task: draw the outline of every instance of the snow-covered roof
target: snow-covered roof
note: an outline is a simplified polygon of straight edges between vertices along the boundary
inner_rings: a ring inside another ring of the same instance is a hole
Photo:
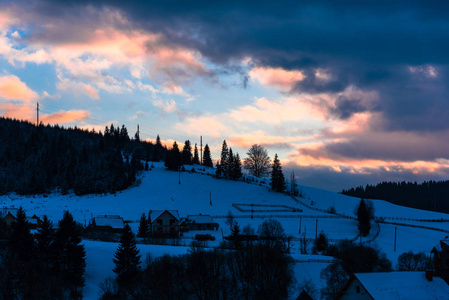
[[[432,252],[434,251],[438,252],[442,252],[442,245],[441,245],[442,243],[446,245],[448,248],[449,246],[449,237],[446,236],[444,239],[437,243],[432,250]]]
[[[18,209],[16,208],[11,208],[3,207],[1,211],[1,214],[4,218],[9,213],[14,217],[18,216],[17,215]]]
[[[179,221],[180,220],[179,215],[179,214],[178,210],[150,210],[149,215],[149,219],[153,222],[159,217],[166,211],[172,215],[173,217]]]
[[[381,299],[385,300],[394,299],[394,300],[401,299],[420,299],[447,300],[449,293],[449,287],[444,280],[438,277],[433,277],[432,281],[427,280],[424,272],[389,272],[367,273],[358,273],[354,274],[363,286],[374,299]]]
[[[124,221],[120,216],[116,215],[105,215],[101,216],[98,216],[94,218],[95,224],[96,226],[109,227],[116,229],[120,229],[124,228]]]
[[[187,218],[189,220],[193,223],[202,224],[208,224],[215,223],[213,219],[210,215],[188,215]]]

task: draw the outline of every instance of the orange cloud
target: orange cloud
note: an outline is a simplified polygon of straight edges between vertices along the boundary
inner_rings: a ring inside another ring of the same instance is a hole
[[[252,105],[248,105],[231,111],[228,115],[240,122],[278,124],[291,121],[308,123],[308,126],[313,126],[313,123],[320,124],[321,113],[315,109],[315,108],[309,101],[305,101],[303,96],[295,98],[291,97],[287,98],[281,98],[280,100],[274,101],[268,99],[264,97],[256,99],[255,103]]]
[[[290,71],[280,68],[258,67],[254,67],[249,73],[250,77],[257,79],[261,84],[266,85],[276,86],[281,88],[287,90],[291,89],[294,84],[299,81],[302,81],[305,77],[301,72],[296,70]]]
[[[31,89],[23,82],[16,76],[12,75],[0,77],[0,98],[8,100],[20,100],[28,102],[38,99],[38,94]]]
[[[224,135],[226,136],[229,132],[229,128],[222,123],[219,118],[214,116],[209,116],[211,117],[186,118],[186,122],[176,124],[174,129],[188,133],[191,135],[200,135],[211,136],[215,138],[219,138],[219,137]]]
[[[51,114],[43,115],[41,117],[42,122],[45,123],[51,124],[68,123],[78,121],[82,121],[86,119],[90,116],[90,112],[89,111],[79,110],[73,110],[69,111],[63,111]]]
[[[21,120],[28,120],[33,122],[36,120],[35,113],[35,107],[29,104],[19,105],[15,105],[10,103],[8,104],[0,104],[0,114],[4,117],[13,118]]]

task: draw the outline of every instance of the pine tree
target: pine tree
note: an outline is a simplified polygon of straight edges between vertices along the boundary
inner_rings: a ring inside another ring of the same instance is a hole
[[[195,142],[194,150],[194,154],[193,158],[192,163],[195,164],[199,165],[200,163],[199,159],[198,152],[197,144]]]
[[[357,210],[358,228],[359,231],[362,236],[366,236],[368,235],[371,228],[370,219],[370,214],[365,202],[363,198],[362,198],[360,202],[359,206]]]
[[[243,244],[240,232],[240,228],[237,222],[234,222],[231,228],[231,234],[229,238],[229,247],[234,250],[238,250],[242,248],[243,246]]]
[[[113,270],[117,276],[116,280],[119,288],[124,291],[130,291],[135,283],[137,278],[139,277],[140,269],[140,256],[139,251],[137,248],[135,238],[130,226],[127,223],[121,236],[120,243],[114,255],[113,261],[115,265]]]
[[[241,178],[242,176],[242,164],[238,152],[234,157],[232,165],[231,177],[233,180],[237,180]]]
[[[222,178],[223,174],[223,171],[221,166],[219,162],[217,162],[216,167],[216,174],[215,172],[216,178]]]
[[[271,187],[274,191],[279,192],[284,192],[285,188],[286,188],[285,183],[285,179],[282,171],[282,167],[277,154],[275,154],[275,155],[272,166],[271,179]]]
[[[22,261],[28,261],[32,259],[34,255],[34,240],[31,234],[30,230],[30,226],[27,220],[25,211],[20,206],[17,212],[15,221],[12,224],[12,232],[9,241],[11,253],[15,256],[17,260]]]
[[[64,287],[68,288],[73,297],[79,297],[82,293],[82,288],[85,283],[85,278],[84,276],[86,264],[86,252],[84,246],[82,244],[80,228],[74,220],[72,215],[67,211],[65,211],[62,219],[58,223],[55,239],[55,263],[54,267],[57,274],[61,277]]]
[[[220,164],[222,171],[222,176],[226,178],[228,175],[229,166],[228,168],[229,162],[229,151],[226,142],[226,140],[224,140],[222,144],[221,156],[220,160]]]
[[[181,154],[182,158],[182,164],[187,165],[191,165],[192,163],[192,161],[191,144],[189,140],[186,140]]]
[[[181,158],[178,146],[176,142],[176,140],[173,144],[173,147],[167,153],[165,162],[165,166],[170,170],[177,171],[181,165]]]
[[[298,186],[296,182],[296,178],[294,172],[295,171],[292,171],[291,176],[290,187],[290,191],[291,195],[296,196],[298,196],[299,192],[298,190]]]
[[[212,161],[210,149],[208,145],[209,144],[206,144],[204,150],[203,161],[203,165],[207,167],[213,167],[213,163]]]
[[[38,259],[44,263],[47,267],[51,267],[51,262],[54,256],[53,250],[53,246],[55,237],[55,231],[53,227],[53,223],[50,221],[46,215],[44,215],[40,226],[37,232],[36,237],[36,252]]]
[[[147,218],[146,219],[145,213],[142,213],[139,225],[138,232],[138,237],[146,239],[149,236],[150,230]]]
[[[318,236],[317,240],[315,242],[315,247],[317,251],[321,252],[326,250],[328,246],[328,239],[326,235],[325,235],[323,231],[322,230]]]
[[[224,178],[231,178],[232,176],[233,167],[234,163],[234,158],[235,158],[233,153],[232,148],[229,148],[229,152],[227,161],[226,165],[226,169],[224,170],[225,174]]]

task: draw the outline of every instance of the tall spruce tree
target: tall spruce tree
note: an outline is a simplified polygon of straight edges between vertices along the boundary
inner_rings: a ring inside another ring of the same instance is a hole
[[[54,255],[54,251],[55,229],[53,228],[53,224],[46,215],[44,215],[40,226],[37,231],[36,238],[36,254],[39,260],[44,263],[45,267],[51,267]]]
[[[181,165],[181,158],[179,149],[178,145],[175,140],[174,144],[173,142],[173,147],[167,153],[165,162],[165,166],[170,170],[177,171]]]
[[[191,144],[189,140],[186,140],[181,154],[182,160],[182,164],[187,165],[191,165],[192,163],[192,149]]]
[[[286,187],[285,183],[285,179],[283,174],[282,167],[277,154],[275,154],[275,155],[272,166],[271,179],[271,187],[274,191],[279,192],[284,192]]]
[[[237,222],[234,222],[231,228],[231,233],[229,239],[229,247],[234,250],[238,250],[242,248],[243,247],[243,243],[240,231],[240,228]]]
[[[194,154],[193,158],[192,163],[195,164],[199,165],[200,164],[197,145],[195,142],[194,150]]]
[[[35,246],[33,237],[30,230],[30,225],[27,220],[26,214],[22,207],[19,207],[16,214],[16,218],[12,225],[12,232],[9,241],[11,253],[13,254],[18,261],[30,261],[33,257],[35,253],[34,248]]]
[[[140,274],[140,260],[141,256],[137,248],[135,238],[130,226],[127,223],[121,236],[120,243],[114,255],[113,261],[115,265],[113,270],[117,276],[116,281],[119,289],[125,292],[131,291],[138,278]]]
[[[86,264],[86,253],[81,237],[80,226],[75,221],[69,211],[65,211],[62,219],[58,222],[58,226],[55,237],[55,262],[54,266],[55,270],[60,277],[65,288],[69,289],[71,296],[75,298],[82,296],[82,288],[85,284],[85,278],[84,276]]]
[[[145,213],[142,213],[139,225],[138,232],[138,237],[146,239],[149,236],[150,230],[147,218],[146,217]]]
[[[229,152],[226,141],[225,139],[222,144],[222,147],[220,159],[220,164],[222,176],[226,178],[229,174],[228,172],[229,168]]]
[[[233,153],[232,148],[229,148],[228,160],[227,161],[225,172],[225,178],[230,178],[232,177],[232,173],[233,169],[234,161],[235,158]]]
[[[362,198],[359,205],[357,210],[358,228],[359,231],[362,236],[367,236],[369,233],[371,228],[370,219],[370,213],[363,198]]]
[[[206,144],[204,149],[203,160],[203,165],[207,167],[213,167],[213,163],[212,161],[210,149],[208,145],[209,144]]]
[[[238,152],[234,157],[232,165],[231,177],[233,180],[237,180],[241,178],[242,176],[242,164]]]

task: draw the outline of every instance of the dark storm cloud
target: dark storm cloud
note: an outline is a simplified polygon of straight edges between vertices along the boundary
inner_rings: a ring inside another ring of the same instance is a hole
[[[290,93],[339,93],[351,86],[367,91],[376,91],[379,96],[379,104],[368,107],[356,99],[339,98],[331,113],[337,118],[346,119],[358,112],[371,111],[382,112],[385,122],[385,130],[401,130],[420,131],[443,130],[449,128],[449,123],[445,119],[449,112],[447,87],[449,83],[447,71],[449,58],[449,2],[443,1],[333,1],[329,0],[297,1],[126,1],[79,0],[74,1],[46,0],[33,2],[32,10],[43,16],[54,18],[76,18],[79,8],[101,9],[116,8],[122,11],[135,28],[163,33],[166,38],[164,42],[196,49],[205,57],[216,64],[233,69],[235,62],[247,56],[251,57],[255,65],[301,70],[307,77],[294,86]],[[408,66],[423,67],[427,65],[437,66],[437,77],[430,77],[410,72]],[[331,81],[323,81],[316,78],[315,73],[316,68],[327,69],[332,75]],[[66,35],[62,32],[44,38],[49,39],[63,39]],[[247,87],[247,77],[243,75],[241,87]],[[72,29],[76,31],[76,21]]]

